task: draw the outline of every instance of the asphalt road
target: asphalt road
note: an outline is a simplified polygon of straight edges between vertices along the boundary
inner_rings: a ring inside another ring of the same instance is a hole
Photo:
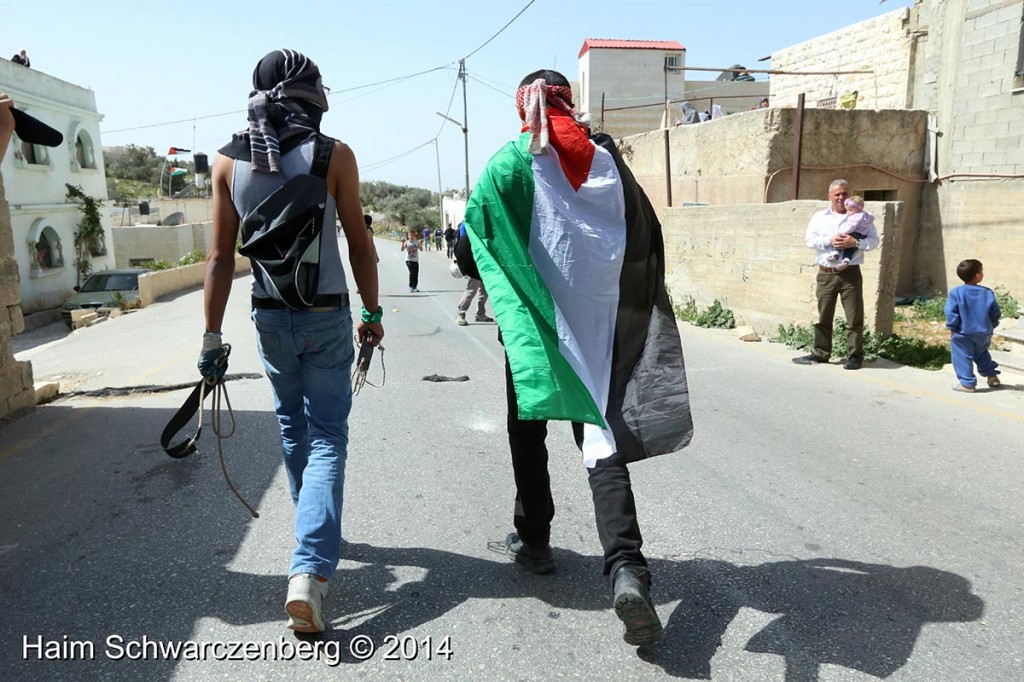
[[[950,392],[953,377],[877,362],[851,373],[838,366],[792,366],[793,352],[777,344],[743,344],[725,331],[682,326],[696,430],[691,448],[632,466],[645,547],[654,573],[654,597],[666,628],[662,642],[639,651],[624,644],[600,570],[600,552],[586,478],[567,425],[553,424],[548,438],[556,509],[553,537],[558,569],[552,576],[529,575],[488,547],[511,530],[513,489],[505,439],[502,353],[494,324],[454,325],[462,281],[451,278],[442,253],[422,253],[421,293],[409,294],[398,244],[380,240],[386,383],[354,398],[344,511],[345,555],[324,607],[333,628],[319,644],[294,639],[283,625],[293,512],[279,453],[269,387],[259,362],[247,310],[248,278],[236,279],[224,335],[232,345],[229,392],[237,429],[222,445],[231,479],[262,516],[251,520],[221,479],[215,436],[207,424],[196,456],[172,461],[158,447],[158,435],[187,392],[110,392],[62,398],[0,429],[0,680],[208,680],[317,679],[336,674],[371,679],[628,679],[1013,681],[1024,679],[1022,584],[1024,377],[1006,375],[1002,390],[968,395]],[[60,377],[66,392],[193,383],[202,327],[202,293],[192,290],[127,316],[69,334],[51,327],[15,340],[19,359],[32,359],[36,378]],[[470,377],[466,382],[424,382],[432,374]],[[176,658],[159,650],[186,642]],[[369,379],[379,384],[382,369],[376,360]]]

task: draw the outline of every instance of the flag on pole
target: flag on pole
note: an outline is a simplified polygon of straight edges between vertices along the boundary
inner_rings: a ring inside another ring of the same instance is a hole
[[[167,154],[168,156],[173,155],[179,154],[190,153],[192,150],[178,147],[170,147],[170,148]]]
[[[171,166],[169,172],[172,177],[177,176],[183,175],[187,173],[187,168],[182,168]]]
[[[588,466],[619,451],[630,461],[681,449],[691,441],[692,424],[680,338],[664,282],[664,250],[660,224],[652,206],[606,134],[591,139],[565,134],[565,147],[550,146],[540,156],[529,153],[530,133],[525,133],[498,152],[487,165],[467,205],[465,223],[480,276],[490,296],[509,361],[521,419],[557,419],[584,422],[583,459]],[[569,117],[552,117],[549,122],[557,129],[563,121]]]

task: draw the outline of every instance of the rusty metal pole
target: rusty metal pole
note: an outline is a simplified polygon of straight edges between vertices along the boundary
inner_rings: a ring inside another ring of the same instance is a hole
[[[797,102],[796,115],[794,161],[792,177],[792,200],[797,200],[799,196],[800,171],[802,162],[802,153],[803,121],[805,106],[805,94],[800,92]]]

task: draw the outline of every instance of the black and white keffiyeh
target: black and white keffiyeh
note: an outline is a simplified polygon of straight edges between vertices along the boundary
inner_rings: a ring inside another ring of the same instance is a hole
[[[295,50],[281,49],[265,55],[256,66],[253,73],[253,91],[249,94],[248,107],[249,129],[236,136],[234,141],[220,152],[237,159],[245,154],[238,147],[249,147],[253,172],[280,173],[280,160],[283,143],[293,138],[300,140],[319,130],[322,114],[329,108],[319,68],[312,60]]]

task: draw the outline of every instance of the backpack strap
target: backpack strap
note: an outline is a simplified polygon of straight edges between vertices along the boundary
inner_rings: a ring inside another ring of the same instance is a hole
[[[309,174],[326,179],[330,161],[334,146],[335,141],[333,138],[317,133],[315,140],[313,157]]]

